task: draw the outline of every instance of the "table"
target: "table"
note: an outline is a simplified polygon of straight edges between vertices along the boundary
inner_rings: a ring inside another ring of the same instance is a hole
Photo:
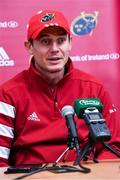
[[[34,179],[45,180],[95,180],[120,180],[120,160],[118,159],[115,160],[109,160],[99,161],[99,163],[95,163],[91,161],[89,162],[85,162],[81,164],[85,166],[85,167],[89,167],[91,170],[91,172],[87,174],[81,173],[82,172],[77,172],[61,173],[57,174],[47,171],[45,171],[34,174],[31,176],[24,178],[25,179],[29,179],[36,180]],[[4,174],[4,171],[7,169],[5,168],[0,168],[0,179],[3,180],[12,180],[22,175],[24,174]]]

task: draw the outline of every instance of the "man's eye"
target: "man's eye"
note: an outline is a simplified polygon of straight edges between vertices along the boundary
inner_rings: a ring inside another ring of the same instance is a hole
[[[50,39],[42,39],[40,40],[41,44],[46,45],[50,45],[51,41]]]
[[[60,44],[64,43],[66,39],[62,37],[63,38],[59,38],[58,41],[59,45]]]

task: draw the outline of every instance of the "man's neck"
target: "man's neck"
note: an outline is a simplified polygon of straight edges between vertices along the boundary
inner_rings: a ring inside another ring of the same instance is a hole
[[[45,80],[49,85],[51,88],[54,88],[57,83],[63,78],[64,74],[64,69],[63,69],[60,71],[54,72],[50,72],[43,69],[36,63],[35,62],[35,66],[38,72],[39,72],[43,79],[45,79]]]

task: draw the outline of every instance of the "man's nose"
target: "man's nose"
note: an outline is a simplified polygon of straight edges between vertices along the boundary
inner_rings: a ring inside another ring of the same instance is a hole
[[[56,51],[55,52],[58,51],[59,51],[59,47],[57,43],[55,42],[53,42],[51,46],[51,51],[54,51],[52,52]]]

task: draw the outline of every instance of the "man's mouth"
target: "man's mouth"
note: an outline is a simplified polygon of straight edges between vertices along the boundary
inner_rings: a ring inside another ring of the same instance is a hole
[[[57,61],[63,59],[60,57],[49,57],[48,60],[53,61]]]
[[[57,64],[61,63],[62,58],[60,57],[50,57],[46,60],[52,65],[59,65]]]

